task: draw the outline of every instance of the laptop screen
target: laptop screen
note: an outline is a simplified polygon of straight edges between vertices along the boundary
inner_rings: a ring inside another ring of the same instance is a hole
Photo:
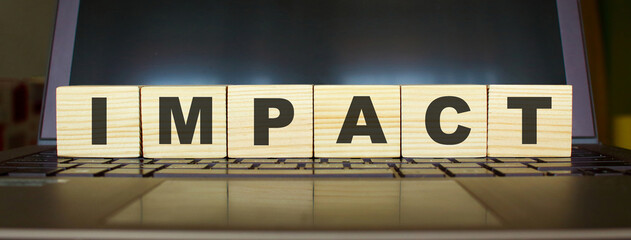
[[[566,80],[556,1],[431,0],[427,1],[408,0],[388,1],[359,0],[245,1],[192,1],[117,0],[113,1],[84,1],[80,2],[70,80],[72,85],[113,85],[260,84],[497,84],[515,83],[522,84],[565,84]]]

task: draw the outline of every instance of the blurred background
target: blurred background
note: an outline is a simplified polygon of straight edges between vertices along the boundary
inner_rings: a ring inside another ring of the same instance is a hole
[[[56,7],[56,0],[0,0],[0,151],[26,145],[36,144],[44,81],[47,71]],[[631,98],[628,94],[631,90],[631,0],[582,0],[581,4],[585,37],[592,83],[592,88],[597,117],[599,138],[602,143],[631,149]]]

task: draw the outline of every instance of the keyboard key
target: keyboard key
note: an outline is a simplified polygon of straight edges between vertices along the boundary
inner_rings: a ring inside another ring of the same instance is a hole
[[[494,176],[492,172],[486,169],[482,168],[447,168],[447,170],[452,176],[457,177],[487,177]]]
[[[411,158],[401,158],[401,164],[406,164],[411,163],[409,164],[414,163],[414,160]]]
[[[57,156],[57,154],[56,150],[46,150],[48,151],[43,151],[36,154],[36,155],[45,156]]]
[[[584,149],[573,149],[571,155],[573,157],[597,157],[602,156],[602,154],[588,150]]]
[[[494,162],[493,160],[485,158],[457,158],[455,159],[457,162],[464,163],[489,163]]]
[[[616,163],[625,162],[623,161],[612,158],[590,158],[584,157],[586,158],[573,158],[570,160],[574,163]]]
[[[167,167],[169,169],[202,169],[208,167],[208,164],[173,164]]]
[[[315,163],[313,164],[308,164],[304,167],[306,168],[323,169],[343,169],[345,165],[341,164],[337,163],[338,164],[327,164],[319,163]]]
[[[42,162],[38,162],[40,163],[3,163],[1,166],[5,168],[53,168],[57,166],[59,164],[55,162],[46,162],[48,163]]]
[[[228,168],[231,169],[247,169],[252,168],[253,164],[248,163],[244,164],[235,163],[237,164],[232,163],[230,164],[228,164]]]
[[[306,159],[290,158],[292,159],[285,159],[284,162],[287,163],[313,163],[313,159],[308,158]]]
[[[242,163],[271,163],[269,164],[277,163],[278,161],[278,159],[243,159],[239,162]]]
[[[572,169],[574,170],[554,170],[548,171],[548,174],[551,176],[581,176],[583,175],[582,172],[576,169]]]
[[[222,163],[228,163],[226,159],[203,159],[196,162],[199,164],[205,164]]]
[[[87,159],[76,159],[68,163],[73,163],[78,164],[76,163],[95,164],[103,164],[107,163],[112,160],[110,159],[101,159],[103,158],[97,159],[98,158],[93,159],[89,159],[85,158]]]
[[[124,166],[121,168],[130,169],[156,169],[160,168],[164,166],[164,164],[129,164]]]
[[[444,172],[440,170],[435,168],[431,169],[427,168],[428,169],[402,169],[400,170],[403,176],[406,177],[445,177],[445,173]]]
[[[584,173],[587,175],[592,176],[614,176],[623,175],[623,173],[622,171],[618,171],[608,168],[582,168],[578,170],[585,172]]]
[[[375,163],[393,163],[401,163],[401,159],[383,158],[374,158],[370,159],[370,162]]]
[[[194,160],[190,159],[159,159],[161,160],[157,160],[153,163],[158,164],[189,164],[194,162]]]
[[[199,164],[223,164],[236,163],[240,160],[238,159],[231,158],[229,159],[202,159],[197,162]]]
[[[388,169],[391,167],[387,164],[351,164],[350,167],[352,169]]]
[[[545,172],[542,172],[535,169],[529,168],[520,168],[522,167],[517,168],[513,167],[514,168],[494,168],[495,171],[504,176],[541,176],[545,175]]]
[[[537,169],[538,170],[546,171],[553,170],[570,170],[572,166],[572,163],[566,162],[568,163],[529,163],[529,165]]]
[[[364,163],[364,161],[363,159],[355,158],[329,158],[328,161],[328,163]]]
[[[103,168],[71,168],[73,169],[68,169],[60,172],[56,174],[56,176],[65,177],[92,177],[96,175],[100,174],[108,170],[109,169]]]
[[[264,170],[248,169],[228,169],[228,173],[229,177],[310,177],[314,174],[312,170],[298,169],[268,169]]]
[[[66,169],[77,166],[78,164],[61,163],[60,163],[56,165],[57,167]]]
[[[608,168],[612,169],[619,170],[631,169],[631,165],[627,163],[622,161],[616,162],[577,162],[573,161],[573,162],[546,163],[530,163],[530,165],[540,170],[570,170],[573,168]]]
[[[130,169],[118,168],[120,169],[115,169],[107,172],[103,175],[106,177],[141,177],[148,176],[157,169]]]
[[[298,164],[296,163],[287,163],[283,164],[262,164],[258,166],[258,169],[296,169],[298,168]]]
[[[417,164],[400,164],[398,167],[401,169],[433,169],[437,168],[432,164],[426,163],[421,163]]]
[[[185,178],[190,177],[194,178],[217,177],[227,177],[227,169],[170,169],[166,169],[162,169],[157,171],[153,173],[153,176],[157,178],[167,177],[180,178]]]
[[[570,158],[540,158],[542,157],[538,158],[538,159],[546,163],[550,163],[563,162],[571,162],[572,159]]]
[[[65,169],[61,168],[23,168],[21,169],[15,169],[15,170],[8,173],[8,176],[15,177],[45,177],[51,175]]]
[[[617,162],[572,162],[572,167],[589,168],[608,168],[616,170],[622,170],[631,169],[631,164],[628,163],[623,161],[619,161]]]
[[[73,160],[70,158],[58,158],[57,161],[59,163],[67,163]]]
[[[146,163],[150,162],[150,160],[146,160],[144,161],[140,159],[117,159],[119,160],[115,160],[111,163],[116,164],[137,164]]]
[[[209,168],[214,169],[226,169],[228,168],[228,164],[226,163],[216,163],[210,166],[212,167]]]
[[[60,157],[55,154],[46,154],[34,153],[36,154],[26,155],[28,156],[23,156],[23,158],[56,158]]]
[[[79,168],[101,168],[112,169],[120,166],[120,164],[83,164],[76,167]]]
[[[505,163],[513,162],[524,163],[533,163],[537,162],[537,161],[531,158],[495,158],[498,160]]]
[[[520,163],[514,162],[516,163],[486,163],[487,166],[493,168],[526,168],[527,166],[521,163]]]
[[[314,169],[314,176],[317,177],[386,177],[390,178],[394,177],[394,172],[390,169]]]
[[[475,163],[441,163],[440,165],[445,168],[481,168],[481,166],[479,164]]]
[[[610,156],[572,156],[572,161],[582,160],[583,161],[610,161],[614,160],[614,158]]]
[[[26,156],[28,157],[13,159],[12,159],[7,162],[14,163],[53,163],[66,162],[72,159],[68,158],[58,158],[55,156]]]
[[[448,159],[444,158],[413,158],[415,159],[411,159],[416,163],[452,163],[452,161]]]
[[[3,159],[6,160],[11,161],[15,161],[30,162],[28,161],[36,162],[47,161],[51,161],[55,162],[59,158],[69,159],[69,157],[68,157],[49,156],[34,154],[18,157],[13,156],[12,158]]]

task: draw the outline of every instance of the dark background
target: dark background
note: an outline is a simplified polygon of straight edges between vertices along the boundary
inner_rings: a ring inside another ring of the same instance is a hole
[[[485,84],[502,83],[565,84],[564,67],[555,0],[536,1],[526,0],[403,0],[393,1],[371,0],[302,0],[298,1],[268,0],[211,1],[206,0],[173,1],[153,0],[91,0],[81,1],[70,84],[84,85],[131,84],[161,85],[198,84],[282,84],[291,83],[324,84],[460,84],[464,83]]]
[[[631,148],[631,99],[628,94],[631,89],[631,1],[623,0],[582,0],[581,6],[596,110],[600,140],[605,143]],[[381,77],[374,81],[383,84],[394,84],[398,82],[385,82],[391,79],[404,80],[411,75],[401,75],[397,78],[393,73],[400,72],[401,65],[388,65],[380,69],[372,69],[378,62],[364,62],[356,63],[356,59],[386,59],[396,61],[412,55],[403,48],[389,49],[397,55],[380,52],[370,56],[357,55],[355,50],[363,48],[362,42],[366,43],[396,39],[403,41],[414,42],[415,38],[407,39],[399,35],[382,36],[378,38],[367,33],[368,38],[352,39],[340,46],[347,54],[342,56],[334,51],[321,53],[313,50],[310,58],[293,55],[289,52],[285,54],[277,53],[257,52],[265,46],[272,46],[280,36],[253,26],[242,31],[265,41],[260,41],[264,46],[248,45],[248,39],[240,39],[236,43],[232,42],[223,43],[222,47],[232,46],[236,52],[240,51],[254,57],[246,59],[241,56],[240,60],[250,60],[250,69],[241,73],[235,69],[223,68],[217,76],[224,76],[228,79],[239,79],[243,76],[250,76],[254,83],[264,83],[270,81],[271,77],[255,78],[259,76],[282,76],[274,79],[285,81],[296,81],[292,77],[301,72],[315,83],[329,79],[331,73],[345,73],[359,77],[338,79],[350,79],[351,83],[365,79],[365,76],[351,74],[358,71]],[[37,90],[37,84],[41,82],[47,71],[52,30],[54,23],[56,0],[1,0],[0,8],[0,82],[8,84],[0,85],[1,95],[14,94],[19,99],[32,99],[31,103],[37,102],[37,96],[41,96],[41,89]],[[468,48],[468,41],[477,38],[469,34],[481,29],[460,29],[448,24],[438,24],[439,39],[453,41],[463,53],[441,57],[456,59],[455,64],[459,71],[449,73],[455,76],[476,76],[463,79],[490,79],[484,77],[490,63],[505,64],[492,57],[481,55]],[[17,106],[4,98],[0,99],[0,149],[6,148],[7,139],[11,138],[8,130],[17,129],[35,138],[38,124],[32,124],[11,125],[10,116],[22,116],[19,118],[36,119],[40,117],[35,114],[15,114],[16,110],[21,108],[36,109],[39,105]],[[308,59],[327,59],[339,63],[346,63],[343,69],[320,65],[325,71],[309,71]],[[298,69],[279,74],[280,69],[273,67],[280,63],[292,63],[291,56],[304,58],[295,62]],[[207,80],[199,77],[202,67],[196,66],[189,69],[182,68],[180,72],[173,72],[178,75],[182,72],[196,73],[187,79]],[[343,22],[349,27],[364,23],[365,17],[349,23]],[[451,79],[439,74],[440,78],[422,77],[431,81],[439,81]],[[411,59],[413,64],[427,64],[426,59]],[[484,44],[492,41],[480,41],[485,36],[477,36],[483,47],[492,47]],[[162,71],[163,80],[157,80],[170,82],[169,75]],[[24,141],[9,147],[16,147],[22,144],[32,144],[34,141]],[[411,27],[403,22],[401,29],[393,28],[393,32]],[[328,40],[321,40],[320,45],[338,49],[326,44]],[[469,9],[463,7],[476,2],[462,2],[463,9]],[[309,46],[298,46],[305,51],[310,51]],[[501,1],[511,6],[512,1]],[[140,56],[150,60],[150,55]],[[442,49],[426,49],[436,52]],[[251,11],[262,11],[254,7]],[[383,15],[387,13],[389,9],[384,9]],[[180,46],[181,51],[188,46]],[[156,79],[148,75],[146,79]],[[332,35],[324,38],[334,39]],[[257,62],[274,64],[256,64]],[[25,94],[24,85],[28,90]]]

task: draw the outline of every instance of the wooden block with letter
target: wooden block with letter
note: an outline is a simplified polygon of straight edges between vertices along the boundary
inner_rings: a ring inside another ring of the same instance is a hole
[[[138,86],[66,86],[57,88],[56,96],[57,152],[58,156],[77,157],[137,157],[141,155],[140,138],[140,99]]]
[[[316,157],[400,157],[400,86],[396,85],[373,86],[367,85],[321,85],[314,87],[314,152]]]
[[[228,155],[233,158],[246,157],[313,157],[313,85],[237,85],[228,87]]]
[[[571,155],[572,130],[572,85],[490,85],[488,96],[488,156],[495,157],[518,157],[522,156],[535,157],[567,157]]]
[[[141,88],[142,110],[142,144],[144,157],[153,158],[222,158],[227,156],[226,127],[226,86],[147,86]]]
[[[402,157],[486,157],[487,109],[487,85],[402,85],[401,89],[402,123]]]

